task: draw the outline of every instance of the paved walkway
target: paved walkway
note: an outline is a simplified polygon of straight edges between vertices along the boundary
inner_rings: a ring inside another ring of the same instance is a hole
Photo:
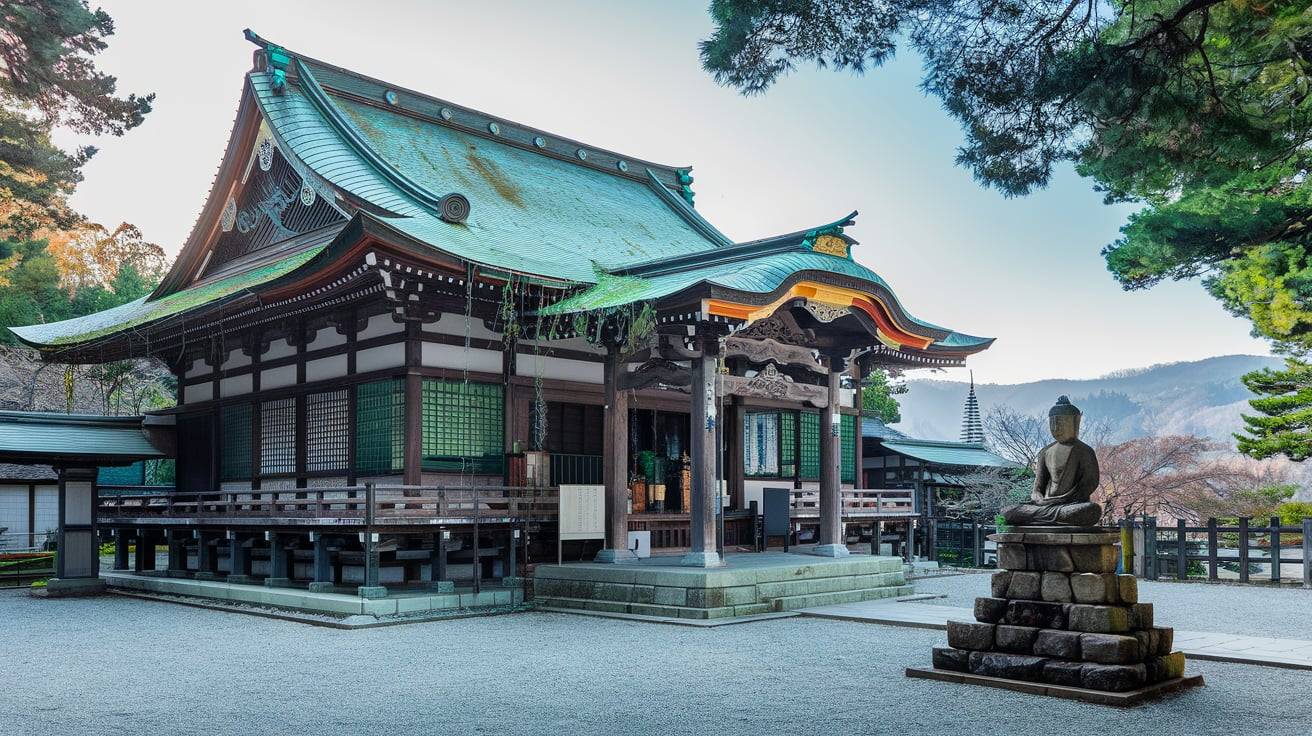
[[[1296,669],[1312,670],[1312,641],[1203,632],[1184,631],[1176,629],[1174,633],[1174,646],[1190,658]],[[973,609],[932,603],[936,595],[913,595],[902,598],[840,604],[798,610],[801,615],[879,624],[938,629],[945,629],[947,620],[974,621]]]

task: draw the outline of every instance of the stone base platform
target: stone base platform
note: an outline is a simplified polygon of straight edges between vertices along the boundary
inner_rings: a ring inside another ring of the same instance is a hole
[[[727,555],[723,567],[699,568],[681,566],[679,556],[660,556],[618,564],[578,563],[534,566],[533,601],[546,607],[680,619],[712,619],[763,614],[833,604],[895,597],[912,593],[899,558],[855,554],[843,557],[825,557],[809,554],[770,552]]]
[[[1062,692],[1105,693],[1111,700],[1121,700],[1117,694],[1152,691],[1156,686],[1184,678],[1185,656],[1173,648],[1173,629],[1155,625],[1152,603],[1139,602],[1136,578],[1117,573],[1117,530],[1019,527],[1010,532],[989,536],[998,543],[998,564],[1002,569],[991,577],[991,596],[976,598],[973,622],[948,621],[948,647],[935,648],[932,653],[933,672],[943,675],[939,679],[985,683],[996,680],[1029,683],[1012,689],[1043,693],[1054,687]],[[1085,695],[1084,700],[1111,702]]]
[[[363,615],[376,617],[442,615],[482,609],[501,609],[521,605],[524,599],[522,588],[500,588],[488,583],[481,592],[377,589],[384,593],[381,597],[362,597],[354,587],[337,588],[343,592],[314,591],[301,588],[267,587],[260,583],[246,584],[114,572],[101,574],[103,579],[113,591],[171,595],[297,611],[336,615]]]
[[[1178,677],[1126,692],[1115,692],[1057,685],[925,668],[907,668],[905,675],[909,677],[984,686],[1112,706],[1128,707],[1184,689],[1204,685],[1203,676]]]

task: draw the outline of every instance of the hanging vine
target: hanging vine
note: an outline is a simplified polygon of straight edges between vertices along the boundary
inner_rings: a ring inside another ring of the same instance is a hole
[[[650,302],[644,301],[609,307],[604,307],[573,314],[573,331],[594,347],[605,348],[611,340],[617,340],[621,354],[632,354],[644,347],[656,328],[656,310]]]

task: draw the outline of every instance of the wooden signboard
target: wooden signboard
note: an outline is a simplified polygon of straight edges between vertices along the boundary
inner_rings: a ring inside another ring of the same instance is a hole
[[[568,540],[605,539],[605,485],[561,485],[559,493],[559,523],[558,564],[561,557],[561,542]]]

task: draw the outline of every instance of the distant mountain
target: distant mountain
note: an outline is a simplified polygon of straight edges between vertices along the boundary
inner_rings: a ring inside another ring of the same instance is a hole
[[[1093,380],[1048,380],[1019,384],[975,384],[982,416],[1001,405],[1021,413],[1044,417],[1059,395],[1066,395],[1085,413],[1086,423],[1105,419],[1111,433],[1107,440],[1117,442],[1148,435],[1187,434],[1211,437],[1233,445],[1232,434],[1242,428],[1241,412],[1250,411],[1247,401],[1252,395],[1239,379],[1245,372],[1283,365],[1281,358],[1237,355],[1162,365],[1116,373]],[[904,421],[893,426],[915,438],[955,440],[959,439],[963,411],[969,388],[968,383],[927,379],[908,380],[908,392],[898,397]]]

